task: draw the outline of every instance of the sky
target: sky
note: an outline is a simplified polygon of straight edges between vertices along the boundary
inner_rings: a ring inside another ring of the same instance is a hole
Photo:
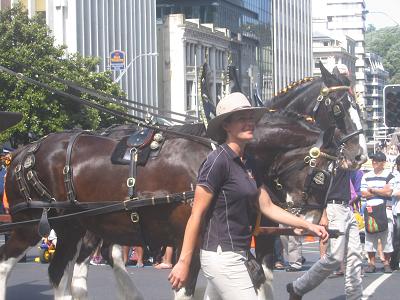
[[[367,14],[366,21],[367,25],[370,24],[374,25],[378,29],[383,27],[400,25],[400,2],[397,0],[365,0],[366,4],[366,8],[370,13]]]
[[[400,0],[365,0],[366,8],[369,12],[366,16],[366,25],[370,24],[374,25],[377,29],[389,26],[395,26],[400,24]],[[313,16],[324,14],[326,14],[326,0],[312,0],[313,10]]]

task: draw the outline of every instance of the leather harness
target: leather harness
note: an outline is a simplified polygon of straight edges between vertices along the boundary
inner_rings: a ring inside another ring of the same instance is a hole
[[[193,197],[194,191],[188,191],[159,197],[135,198],[135,184],[137,173],[137,159],[139,150],[150,143],[155,133],[151,132],[144,140],[136,139],[132,139],[128,145],[131,149],[130,151],[131,157],[129,171],[129,177],[127,178],[128,194],[128,198],[122,201],[98,202],[79,202],[77,198],[73,182],[73,168],[71,162],[72,152],[79,137],[83,134],[92,134],[87,131],[80,131],[73,134],[69,139],[66,151],[66,161],[63,169],[64,183],[67,201],[59,201],[53,196],[50,193],[44,184],[40,181],[34,168],[35,164],[35,153],[40,148],[43,138],[31,144],[22,155],[21,163],[16,166],[15,171],[17,178],[17,182],[20,193],[24,196],[25,202],[17,204],[10,209],[12,215],[24,210],[34,208],[43,209],[42,218],[26,222],[18,222],[0,225],[0,230],[6,230],[18,226],[35,223],[39,222],[39,234],[46,235],[50,229],[48,220],[57,220],[70,218],[83,215],[89,216],[125,210],[134,210],[139,207],[178,202],[189,203]],[[75,212],[59,216],[47,218],[47,211],[51,209],[69,209]],[[34,189],[41,201],[33,200],[31,194],[30,186]],[[137,223],[139,219],[137,212],[131,212],[131,219],[133,223]],[[158,136],[157,141],[159,145],[162,145],[162,137]]]

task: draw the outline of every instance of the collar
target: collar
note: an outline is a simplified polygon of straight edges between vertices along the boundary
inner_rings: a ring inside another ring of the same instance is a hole
[[[244,153],[243,160],[225,143],[223,144],[221,144],[220,147],[228,154],[229,158],[236,162],[237,162],[243,166],[245,166],[248,159],[247,155],[245,154]]]
[[[239,159],[240,161],[240,157],[225,143],[221,145],[220,145],[224,151],[228,154],[229,158],[233,159],[231,160]]]

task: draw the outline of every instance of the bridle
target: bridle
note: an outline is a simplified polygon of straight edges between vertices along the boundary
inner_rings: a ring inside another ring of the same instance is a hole
[[[302,192],[304,205],[298,206],[293,203],[283,202],[274,203],[284,209],[296,215],[304,214],[306,211],[313,210],[323,210],[326,206],[327,196],[332,180],[332,174],[336,168],[336,163],[339,158],[338,157],[323,151],[318,146],[314,145],[309,151],[302,161],[293,163],[284,168],[280,169],[277,162],[280,159],[276,159],[269,172],[268,176],[273,182],[273,187],[274,192],[281,193],[284,191],[284,187],[280,182],[280,178],[294,171],[299,171],[306,167],[309,168],[307,176],[305,180]],[[318,194],[323,195],[324,201],[320,204],[311,204],[307,202],[311,194]],[[317,167],[319,159],[326,159],[331,161],[332,170],[325,170]]]
[[[349,99],[348,94],[349,89],[350,91],[351,86],[335,86],[333,87],[324,87],[320,90],[320,94],[317,98],[316,102],[312,111],[312,118],[317,121],[317,115],[322,103],[324,104],[328,112],[328,114],[332,119],[332,124],[334,123],[338,128],[343,130],[344,133],[346,130],[343,120],[345,116],[344,112],[345,110],[344,103],[345,98],[353,108],[357,110],[357,104]],[[332,92],[333,93],[340,91],[347,91],[338,99],[332,100],[330,96]]]

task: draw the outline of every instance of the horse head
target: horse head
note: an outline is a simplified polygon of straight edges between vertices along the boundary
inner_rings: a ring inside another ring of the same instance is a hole
[[[335,129],[331,128],[321,134],[313,145],[295,149],[278,154],[268,170],[267,183],[271,193],[273,201],[280,206],[297,215],[304,215],[306,219],[314,223],[318,222],[325,206],[333,172],[337,158],[336,153],[338,149],[335,143],[333,142]]]
[[[332,120],[343,136],[339,143],[341,146],[341,158],[346,161],[347,165],[352,168],[360,168],[363,163],[367,161],[367,155],[366,140],[362,130],[361,120],[359,112],[360,110],[350,87],[350,82],[347,76],[340,74],[338,68],[334,68],[332,75],[320,62],[320,66],[324,87],[322,87],[318,98],[320,102],[324,101],[325,110],[330,120]]]
[[[359,168],[366,161],[367,157],[366,139],[362,132],[361,120],[359,114],[359,108],[351,89],[349,80],[345,75],[339,74],[339,70],[335,69],[332,75],[321,63],[320,66],[322,76],[319,78],[306,78],[302,80],[291,84],[272,99],[268,107],[272,109],[282,109],[291,110],[301,114],[307,115],[321,130],[326,130],[332,126],[335,125],[344,137],[342,145],[342,156],[352,168]]]
[[[340,134],[334,126],[323,132],[313,124],[306,121],[303,116],[292,112],[283,111],[266,114],[258,123],[254,132],[254,140],[248,146],[246,150],[253,154],[257,162],[257,174],[263,174],[263,181],[270,191],[270,195],[274,203],[296,214],[306,214],[307,218],[313,221],[318,221],[325,203],[330,182],[331,174],[337,160],[338,147],[336,141]]]

